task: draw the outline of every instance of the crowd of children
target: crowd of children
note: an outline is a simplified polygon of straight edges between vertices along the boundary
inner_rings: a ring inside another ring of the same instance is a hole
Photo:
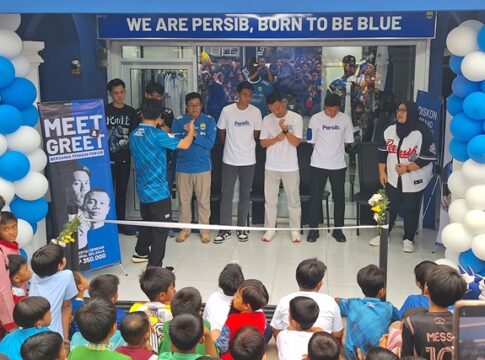
[[[0,359],[53,360],[101,359],[166,360],[216,359],[255,360],[265,359],[268,342],[275,338],[279,360],[394,359],[452,359],[452,305],[465,296],[467,286],[460,274],[452,268],[427,261],[418,264],[415,269],[416,283],[420,290],[420,295],[410,295],[399,310],[386,300],[386,273],[375,265],[368,265],[357,273],[357,283],[365,297],[346,299],[334,298],[322,292],[323,280],[327,269],[323,262],[315,258],[304,260],[297,267],[295,276],[298,290],[281,298],[271,319],[267,318],[263,310],[269,302],[269,293],[261,280],[245,279],[241,267],[236,264],[227,264],[219,275],[218,289],[210,295],[204,308],[200,292],[191,286],[176,291],[175,273],[160,267],[148,267],[139,277],[140,287],[149,300],[133,304],[128,314],[117,307],[119,279],[113,274],[98,275],[89,282],[83,275],[67,270],[62,246],[49,244],[37,250],[28,262],[15,241],[17,220],[12,213],[0,212],[0,322],[5,333],[0,343]]]

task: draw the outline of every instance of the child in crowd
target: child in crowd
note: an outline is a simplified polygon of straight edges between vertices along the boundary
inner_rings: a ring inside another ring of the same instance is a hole
[[[90,298],[100,298],[113,303],[116,304],[118,297],[119,278],[115,275],[109,274],[104,274],[95,277],[90,281],[88,290]],[[119,330],[121,324],[121,320],[125,317],[126,313],[121,309],[116,308],[117,325]]]
[[[323,262],[315,258],[304,260],[296,268],[296,281],[300,290],[285,296],[280,300],[276,308],[271,324],[275,337],[277,337],[278,333],[289,327],[289,304],[292,299],[298,296],[303,296],[311,298],[316,301],[320,309],[319,316],[314,325],[331,334],[336,338],[340,339],[343,335],[343,325],[339,307],[335,302],[333,298],[328,295],[319,292],[323,285],[323,279],[326,271],[326,267]]]
[[[236,312],[230,313],[222,329],[219,337],[216,342],[216,345],[222,353],[221,359],[233,359],[229,351],[229,344],[239,328],[246,326],[253,326],[264,335],[266,322],[265,314],[260,310],[268,304],[269,296],[266,288],[259,280],[252,279],[243,281],[234,296],[232,306]]]
[[[17,255],[21,255],[18,243],[17,244],[16,240],[18,233],[18,220],[16,216],[12,213],[7,211],[0,211],[0,247],[6,255],[11,255],[13,254]]]
[[[446,265],[438,265],[428,275],[424,291],[425,295],[428,295],[430,300],[429,311],[424,314],[420,314],[412,315],[404,321],[403,332],[402,336],[403,340],[402,355],[405,356],[418,355],[428,359],[435,359],[438,354],[442,360],[451,360],[453,352],[452,348],[453,338],[453,316],[448,307],[463,298],[467,287],[466,282],[456,270]]]
[[[49,244],[37,250],[32,256],[31,265],[34,274],[32,278],[30,292],[30,296],[43,296],[50,302],[52,315],[52,321],[49,328],[53,331],[58,332],[66,341],[69,336],[69,330],[72,313],[72,308],[71,299],[77,295],[78,291],[71,270],[64,270],[66,263],[62,247],[54,244]]]
[[[313,326],[319,315],[319,306],[312,298],[300,296],[297,296],[290,301],[289,327],[278,334],[277,341],[278,354],[279,360],[285,360],[302,359],[307,352],[308,348],[308,342],[314,333],[323,330]]]
[[[176,292],[171,302],[171,310],[174,318],[182,314],[191,314],[195,316],[201,316],[202,300],[200,293],[196,288],[190,287],[186,287]],[[204,321],[204,333],[205,343],[197,344],[196,349],[196,354],[205,355],[218,356],[218,354],[212,339],[210,324]],[[163,341],[160,346],[159,353],[165,352],[169,352],[171,347],[170,330],[169,332],[171,322],[165,322],[163,328]]]
[[[431,261],[423,261],[417,265],[414,269],[415,278],[416,284],[421,291],[421,294],[417,295],[409,295],[401,307],[399,311],[401,319],[408,309],[415,308],[420,308],[429,309],[429,301],[428,297],[424,294],[424,290],[428,275],[434,268],[438,266],[437,264]]]
[[[67,357],[67,352],[62,337],[57,332],[45,331],[28,338],[21,347],[22,360],[65,360]]]
[[[84,359],[95,360],[107,359],[114,360],[127,360],[131,357],[112,351],[110,347],[110,338],[114,335],[117,330],[116,319],[116,309],[113,303],[100,298],[97,298],[83,304],[76,313],[75,320],[79,327],[83,337],[89,342],[87,346],[79,346],[72,350],[69,356],[69,360],[86,360]]]
[[[27,260],[23,256],[19,255],[12,254],[8,256],[8,265],[9,275],[12,286],[12,290],[14,302],[17,303],[28,295],[28,291],[26,291],[28,282],[32,277],[32,272],[27,263]]]
[[[151,351],[149,343],[150,329],[150,321],[148,317],[144,312],[136,311],[125,316],[121,323],[121,335],[128,345],[119,347],[115,350],[117,352],[131,357],[132,360],[156,360],[157,356]]]
[[[10,333],[4,338],[0,344],[0,353],[7,355],[10,360],[21,360],[21,347],[25,340],[30,337],[41,332],[47,331],[51,321],[50,305],[47,299],[37,296],[32,296],[24,299],[14,306],[13,317],[15,322],[20,328]]]
[[[72,320],[70,328],[70,334],[71,336],[80,330],[74,320],[74,316],[79,307],[84,303],[85,292],[88,290],[89,282],[87,278],[83,276],[80,272],[74,270],[73,274],[78,291],[78,293],[75,298],[71,300],[72,306]]]
[[[399,360],[399,357],[390,351],[386,349],[379,347],[375,347],[377,348],[370,349],[365,357],[361,355],[360,357],[359,355],[359,360]]]
[[[217,339],[229,313],[233,297],[244,278],[241,267],[238,264],[232,263],[226,265],[219,276],[218,283],[219,289],[211,294],[207,300],[203,314],[203,320],[208,321],[210,324],[213,340]]]
[[[260,360],[265,359],[265,350],[266,342],[263,335],[255,328],[251,326],[246,326],[240,328],[235,334],[229,345],[229,352],[234,360]]]
[[[175,276],[171,270],[159,267],[148,267],[140,276],[139,280],[141,288],[150,301],[144,303],[136,303],[131,307],[130,312],[139,311],[143,311],[148,315],[152,325],[150,328],[150,344],[151,348],[157,351],[161,342],[163,341],[163,326],[165,322],[172,320],[172,316],[170,304],[175,292]]]
[[[345,351],[346,359],[352,360],[357,358],[357,349],[360,349],[364,355],[372,348],[379,346],[379,342],[382,336],[387,332],[391,322],[399,319],[398,311],[390,302],[384,301],[386,290],[386,279],[385,272],[375,265],[369,265],[359,270],[357,277],[358,284],[365,296],[364,298],[341,299],[335,299],[339,305],[342,315],[347,317],[347,327],[345,345]]]
[[[340,346],[338,342],[331,334],[324,332],[317,332],[313,334],[308,343],[308,352],[305,360],[339,360],[340,356]]]

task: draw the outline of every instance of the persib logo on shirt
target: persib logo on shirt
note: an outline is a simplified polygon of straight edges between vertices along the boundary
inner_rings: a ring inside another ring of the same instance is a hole
[[[206,123],[202,123],[199,125],[199,129],[203,131],[206,129]]]
[[[234,121],[234,125],[235,127],[239,127],[250,126],[250,122],[247,120],[245,121]]]
[[[331,125],[333,126],[322,125],[322,129],[325,130],[340,130],[340,129],[339,125]]]

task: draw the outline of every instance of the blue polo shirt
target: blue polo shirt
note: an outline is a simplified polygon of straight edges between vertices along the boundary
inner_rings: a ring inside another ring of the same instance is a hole
[[[263,117],[269,114],[269,111],[267,107],[266,96],[273,92],[273,86],[267,81],[260,78],[254,82],[250,81],[253,87],[253,94],[251,104],[255,106],[260,110]]]
[[[177,152],[177,160],[176,171],[182,173],[191,173],[189,174],[211,171],[211,151],[214,145],[217,135],[217,131],[215,119],[210,115],[202,113],[195,121],[196,135],[189,149],[179,149]],[[189,116],[186,114],[174,120],[171,128],[173,133],[182,138],[186,136],[187,132],[184,128],[190,121]]]
[[[168,188],[166,163],[166,149],[175,150],[179,144],[180,140],[175,136],[148,124],[141,124],[129,135],[129,142],[135,170],[136,180],[136,189],[141,202],[144,203],[151,203],[163,200],[170,197],[170,189]]]

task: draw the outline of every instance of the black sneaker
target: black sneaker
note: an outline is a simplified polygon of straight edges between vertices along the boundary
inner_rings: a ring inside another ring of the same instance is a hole
[[[316,242],[316,241],[319,237],[319,231],[317,230],[310,230],[307,236],[307,242]]]
[[[340,230],[334,230],[332,233],[332,237],[334,237],[335,238],[337,242],[345,243],[346,242],[346,238],[342,231]]]
[[[248,235],[246,231],[242,230],[237,230],[236,233],[237,237],[240,242],[247,242],[248,240]]]
[[[214,243],[216,244],[220,244],[224,242],[226,240],[231,238],[231,233],[230,231],[221,230],[218,234],[214,239]]]
[[[172,272],[173,273],[175,273],[175,268],[171,266],[165,266],[162,268],[164,268]]]
[[[132,256],[132,262],[135,263],[139,263],[148,262],[148,255],[140,255],[135,251]]]

